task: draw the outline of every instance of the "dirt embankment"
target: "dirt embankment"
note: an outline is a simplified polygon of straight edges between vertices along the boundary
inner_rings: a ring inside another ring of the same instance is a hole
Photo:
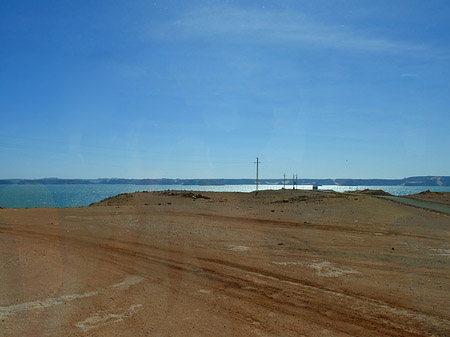
[[[450,192],[432,192],[429,190],[416,194],[410,195],[405,196],[405,197],[426,201],[437,203],[445,205],[450,206]]]
[[[350,193],[359,194],[371,195],[386,196],[391,196],[391,194],[382,190],[365,189],[363,190],[358,190]]]
[[[0,209],[0,336],[187,336],[450,336],[449,294],[450,244],[448,217],[369,196],[307,191],[284,190],[253,193],[225,193],[173,191],[126,194],[107,199],[90,207],[67,209]]]

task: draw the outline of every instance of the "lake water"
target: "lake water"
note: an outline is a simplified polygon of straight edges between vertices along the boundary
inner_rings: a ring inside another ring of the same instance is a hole
[[[216,186],[170,185],[112,185],[108,184],[84,185],[0,185],[0,207],[13,208],[36,207],[73,207],[86,206],[90,204],[118,194],[139,191],[184,190],[207,191],[217,191],[250,192],[255,190],[255,185],[230,185]],[[439,192],[450,192],[450,186],[442,187],[436,186],[346,186],[324,185],[318,189],[327,189],[341,192],[359,190],[367,188],[374,189],[381,189],[394,195],[401,195],[418,193],[422,191],[428,190]],[[281,189],[282,185],[260,185],[259,190],[272,189]],[[298,189],[312,189],[311,185],[298,185]],[[292,185],[285,187],[292,188]]]

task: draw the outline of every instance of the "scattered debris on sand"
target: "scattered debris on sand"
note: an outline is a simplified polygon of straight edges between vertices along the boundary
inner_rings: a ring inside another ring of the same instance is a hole
[[[185,193],[181,195],[184,197],[195,199],[210,199],[210,197],[203,195],[199,193],[187,192],[189,193]]]

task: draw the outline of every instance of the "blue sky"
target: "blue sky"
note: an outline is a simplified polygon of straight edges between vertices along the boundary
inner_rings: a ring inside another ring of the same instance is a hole
[[[79,1],[24,1],[0,2],[0,178],[35,178],[46,177],[79,178],[115,177],[134,178],[240,178],[254,176],[256,156],[261,160],[261,178],[275,178],[296,173],[303,178],[398,178],[416,175],[450,175],[450,4],[446,1]]]

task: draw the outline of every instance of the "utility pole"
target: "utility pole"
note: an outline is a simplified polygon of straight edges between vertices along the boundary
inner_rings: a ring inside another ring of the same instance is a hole
[[[257,159],[255,163],[256,163],[256,192],[258,191],[259,179],[258,175],[259,173],[259,164],[260,162],[258,156]]]

